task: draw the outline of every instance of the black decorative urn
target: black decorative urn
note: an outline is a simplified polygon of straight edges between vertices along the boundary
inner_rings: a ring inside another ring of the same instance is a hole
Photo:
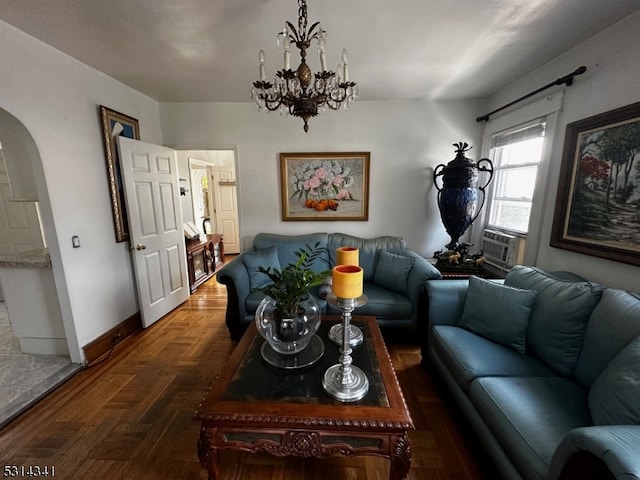
[[[485,201],[485,190],[493,178],[493,163],[488,159],[482,159],[475,163],[464,155],[470,148],[467,143],[461,142],[454,145],[456,149],[456,157],[447,164],[439,164],[434,171],[434,182],[438,192],[437,199],[442,221],[452,241],[445,247],[450,250],[457,250],[459,239],[480,213]],[[484,185],[478,186],[479,172],[489,172],[489,177]],[[482,192],[482,200],[478,207],[478,191]],[[442,177],[442,186],[438,186],[438,177]]]

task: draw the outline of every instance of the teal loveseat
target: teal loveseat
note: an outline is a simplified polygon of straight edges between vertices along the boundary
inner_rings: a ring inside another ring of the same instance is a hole
[[[426,286],[429,326],[423,339],[423,366],[437,372],[464,414],[503,477],[509,480],[640,479],[640,296],[621,290],[601,287],[567,272],[552,273],[529,267],[518,266],[513,268],[502,284],[481,279],[428,281]]]
[[[344,246],[359,248],[359,262],[364,271],[364,292],[368,299],[368,303],[357,309],[355,314],[375,316],[382,327],[418,330],[420,300],[426,280],[440,278],[440,273],[425,259],[406,247],[405,241],[399,237],[389,236],[367,239],[339,233],[318,233],[303,235],[283,235],[260,233],[253,238],[253,247],[243,252],[216,273],[217,280],[227,287],[226,323],[232,339],[239,339],[254,317],[255,312],[264,295],[255,289],[265,285],[268,277],[256,271],[259,266],[280,268],[296,261],[295,252],[306,246],[318,245],[322,252],[311,268],[315,271],[323,271],[335,266],[337,248]],[[317,290],[312,292],[317,299],[323,313],[340,314],[339,309],[327,303]]]

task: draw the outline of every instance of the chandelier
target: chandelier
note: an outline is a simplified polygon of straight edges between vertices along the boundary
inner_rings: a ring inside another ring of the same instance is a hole
[[[305,132],[309,131],[308,120],[318,114],[319,108],[323,113],[327,107],[335,111],[342,106],[345,110],[359,96],[357,84],[349,79],[347,50],[342,50],[342,64],[338,64],[337,73],[326,69],[326,48],[327,32],[323,30],[319,22],[314,23],[307,31],[307,6],[305,0],[298,0],[299,7],[298,29],[289,21],[285,22],[284,30],[278,34],[278,47],[282,43],[284,51],[284,68],[276,72],[273,83],[266,81],[265,68],[265,55],[263,50],[259,50],[259,72],[260,80],[253,83],[251,97],[256,101],[259,110],[265,108],[269,111],[280,110],[282,114],[286,113],[303,119]],[[316,40],[320,59],[321,71],[313,74],[306,62],[306,54],[313,40]],[[290,66],[291,43],[300,50],[301,62],[296,70],[292,70]]]

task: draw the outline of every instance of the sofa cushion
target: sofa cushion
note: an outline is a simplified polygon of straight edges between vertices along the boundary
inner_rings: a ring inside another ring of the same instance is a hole
[[[592,312],[585,335],[582,349],[575,373],[576,379],[585,387],[590,387],[607,365],[631,340],[640,335],[640,296],[622,290],[606,288],[603,292],[601,300]]]
[[[590,315],[601,297],[602,287],[586,281],[568,281],[551,273],[531,267],[517,266],[512,268],[505,280],[505,285],[526,289],[536,290],[537,294],[530,317],[527,333],[527,348],[529,348],[560,375],[570,376],[574,371],[582,345],[585,332]]]
[[[545,479],[552,455],[566,433],[575,428],[589,426],[591,421],[587,403],[587,392],[571,379],[556,376],[552,377],[485,377],[474,380],[469,387],[469,398],[486,424],[524,478]]]
[[[392,291],[374,284],[365,282],[363,287],[364,293],[368,299],[366,304],[357,308],[353,314],[357,315],[374,316],[378,318],[398,318],[405,319],[411,317],[414,307],[410,300],[406,295],[398,293]],[[328,313],[333,314],[340,314],[341,312],[337,306],[328,305]]]
[[[620,352],[608,365],[592,386],[589,392],[589,405],[593,419],[595,425],[630,424],[640,424],[640,337],[637,337]]]
[[[536,296],[535,292],[511,287],[472,276],[469,280],[469,286],[459,325],[477,334],[503,345],[511,347],[520,353],[524,353],[527,327],[532,306]]]
[[[259,267],[277,269],[281,268],[277,253],[276,246],[253,251],[248,251],[243,254],[243,260],[249,275],[250,285],[252,290],[262,288],[272,283],[271,279],[265,274],[258,271]]]
[[[530,355],[521,354],[510,348],[498,344],[457,326],[443,325],[435,325],[430,331],[430,342],[433,350],[453,376],[458,384],[465,392],[468,388],[470,383],[476,378],[486,376],[557,376],[554,372],[538,359]]]
[[[364,271],[364,281],[373,283],[378,256],[378,252],[382,250],[399,255],[403,254],[406,249],[406,243],[402,237],[385,236],[368,239],[361,238],[350,235],[339,233],[331,233],[328,238],[328,255],[331,268],[336,265],[336,249],[340,247],[354,247],[359,249],[359,262]]]
[[[408,278],[415,261],[413,257],[394,254],[383,250],[378,253],[378,259],[376,265],[374,277],[374,283],[379,286],[392,290],[398,293],[406,294],[408,282]]]
[[[253,315],[256,311],[261,301],[265,298],[265,294],[259,291],[252,291],[245,299],[245,306],[247,313]]]
[[[253,246],[258,250],[274,246],[276,247],[280,265],[284,267],[297,261],[296,252],[308,246],[313,248],[317,244],[322,252],[311,266],[311,270],[315,272],[321,272],[329,269],[329,259],[327,247],[328,237],[328,233],[317,233],[301,235],[282,235],[267,233],[259,233],[254,237]]]

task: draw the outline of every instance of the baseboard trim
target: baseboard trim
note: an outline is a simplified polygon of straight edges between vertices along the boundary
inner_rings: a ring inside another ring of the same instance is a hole
[[[134,314],[120,323],[97,338],[83,347],[86,361],[89,365],[109,352],[113,347],[132,334],[142,329],[141,315],[139,311]]]

